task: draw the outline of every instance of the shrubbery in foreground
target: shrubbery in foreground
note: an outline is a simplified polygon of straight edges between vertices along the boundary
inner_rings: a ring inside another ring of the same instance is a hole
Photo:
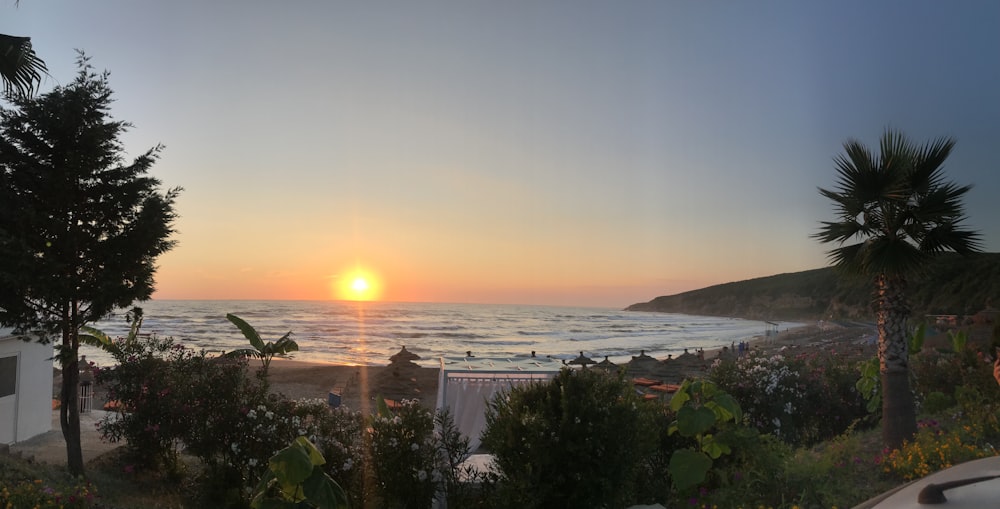
[[[916,439],[896,451],[882,450],[877,435],[856,430],[848,421],[866,425],[863,398],[850,388],[857,377],[856,365],[831,356],[756,359],[717,367],[713,374],[723,392],[739,403],[744,418],[739,424],[714,417],[712,425],[689,428],[690,433],[669,432],[678,415],[659,402],[640,401],[625,378],[592,370],[564,371],[553,382],[515,388],[493,402],[484,443],[497,455],[496,475],[459,471],[469,448],[447,415],[435,415],[414,402],[407,402],[394,414],[370,416],[344,409],[331,410],[320,400],[294,402],[268,393],[266,379],[255,377],[243,361],[213,359],[154,338],[124,349],[120,368],[99,374],[129,413],[104,425],[105,433],[128,444],[130,472],[145,468],[185,477],[197,504],[219,507],[245,507],[266,469],[268,458],[300,435],[316,445],[327,460],[321,469],[343,488],[353,508],[427,508],[434,497],[446,497],[450,508],[567,507],[622,507],[635,503],[662,503],[671,507],[848,507],[907,480],[968,459],[998,454],[992,444],[1000,443],[1000,390],[990,382],[989,373],[975,356],[917,357],[917,391],[925,408],[936,412],[925,416]],[[714,457],[702,480],[686,488],[670,475],[670,462],[678,450],[708,451],[722,443],[729,450]],[[30,483],[0,483],[8,500],[47,495]],[[952,378],[958,366],[965,385],[939,387],[932,381]],[[198,458],[191,470],[185,470],[179,451]],[[708,414],[697,409],[710,399],[695,401],[692,415]],[[38,499],[41,507],[58,507],[51,499]],[[99,507],[77,497],[78,507]],[[812,447],[794,449],[795,443],[812,443]],[[475,479],[475,485],[458,481],[462,477]],[[63,494],[77,488],[53,489]],[[841,419],[827,418],[838,411]]]
[[[98,426],[107,440],[124,441],[127,449],[125,472],[160,471],[176,479],[187,474],[180,452],[199,459],[198,494],[201,502],[215,506],[240,507],[248,505],[253,489],[268,471],[268,459],[300,436],[315,444],[325,457],[324,471],[347,490],[352,507],[406,508],[428,507],[436,493],[457,492],[457,466],[468,453],[468,441],[462,441],[447,414],[435,415],[414,401],[405,401],[395,415],[366,416],[346,409],[333,410],[322,400],[293,401],[269,393],[266,377],[252,375],[245,359],[211,358],[176,344],[171,340],[153,337],[122,342],[117,350],[118,367],[99,371],[97,380],[108,387],[109,398],[115,399],[123,412],[111,415]]]
[[[498,498],[504,507],[622,507],[635,501],[641,491],[662,496],[666,491],[662,469],[659,476],[659,487],[638,484],[641,471],[650,467],[659,451],[659,443],[666,428],[662,403],[642,401],[623,377],[594,370],[573,371],[566,369],[550,382],[516,386],[493,400],[487,411],[487,428],[483,435],[483,445],[493,453],[500,472]]]

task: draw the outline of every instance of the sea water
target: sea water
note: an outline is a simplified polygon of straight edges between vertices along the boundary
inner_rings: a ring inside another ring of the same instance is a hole
[[[233,313],[255,327],[265,341],[275,341],[290,331],[300,350],[291,356],[297,360],[358,365],[383,365],[404,346],[421,357],[417,364],[436,367],[439,357],[462,357],[468,352],[478,357],[549,356],[561,359],[574,359],[580,352],[598,362],[606,356],[613,362],[625,362],[642,351],[659,359],[688,350],[719,348],[766,333],[766,322],[727,318],[589,308],[512,305],[322,301],[231,301],[153,300],[138,304],[145,311],[141,332],[172,338],[183,346],[215,353],[249,347],[249,343],[225,315]],[[123,311],[93,325],[112,337],[126,336],[129,328]],[[99,349],[83,346],[80,353],[100,365],[113,365],[113,358]],[[780,331],[802,324],[778,322]]]

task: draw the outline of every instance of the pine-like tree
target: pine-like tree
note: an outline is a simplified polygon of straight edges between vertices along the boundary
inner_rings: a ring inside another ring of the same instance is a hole
[[[68,470],[77,476],[83,472],[77,387],[79,380],[78,351],[80,326],[103,318],[115,310],[152,296],[156,258],[173,247],[174,201],[181,188],[160,192],[160,181],[147,174],[163,147],[158,145],[128,162],[120,138],[131,124],[110,118],[111,95],[108,72],[96,74],[82,53],[77,60],[79,72],[73,82],[36,97],[12,96],[13,108],[0,110],[0,315],[0,323],[33,340],[57,343],[62,374],[60,425],[67,444]]]

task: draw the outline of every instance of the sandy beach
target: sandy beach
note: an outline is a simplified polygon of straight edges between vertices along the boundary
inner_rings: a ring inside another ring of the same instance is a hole
[[[437,402],[438,368],[422,367],[412,363],[383,366],[356,366],[327,364],[296,360],[274,359],[269,367],[269,379],[272,391],[283,394],[290,399],[320,398],[326,401],[330,392],[335,391],[341,395],[341,404],[349,408],[364,410],[374,403],[374,399],[378,396],[391,400],[416,399],[429,408],[433,408]]]
[[[378,395],[391,400],[417,399],[429,408],[435,407],[438,381],[438,368],[416,366],[412,363],[394,363],[387,366],[351,366],[317,363],[299,360],[274,359],[270,367],[270,379],[272,391],[281,393],[292,399],[319,398],[326,400],[331,390],[341,393],[342,404],[353,409],[367,409]],[[751,348],[758,352],[793,354],[850,348],[860,355],[875,354],[874,346],[868,343],[874,334],[874,328],[864,326],[829,324],[813,324],[781,332],[775,336],[754,338],[750,342]],[[638,365],[629,373],[636,376],[653,376],[666,384],[678,384],[685,378],[703,373],[714,359],[723,353],[722,349],[705,351],[705,361],[698,362],[681,360],[676,369],[669,369],[670,363],[659,362],[653,369],[644,369]]]

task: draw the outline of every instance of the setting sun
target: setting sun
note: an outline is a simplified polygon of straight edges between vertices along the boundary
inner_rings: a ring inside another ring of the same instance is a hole
[[[369,287],[368,283],[364,278],[360,277],[356,277],[352,284],[352,290],[357,293],[363,293],[367,291]]]
[[[380,293],[380,286],[377,277],[370,272],[362,269],[356,269],[337,279],[338,280],[336,292],[339,298],[343,300],[362,301],[367,301],[378,300]]]

